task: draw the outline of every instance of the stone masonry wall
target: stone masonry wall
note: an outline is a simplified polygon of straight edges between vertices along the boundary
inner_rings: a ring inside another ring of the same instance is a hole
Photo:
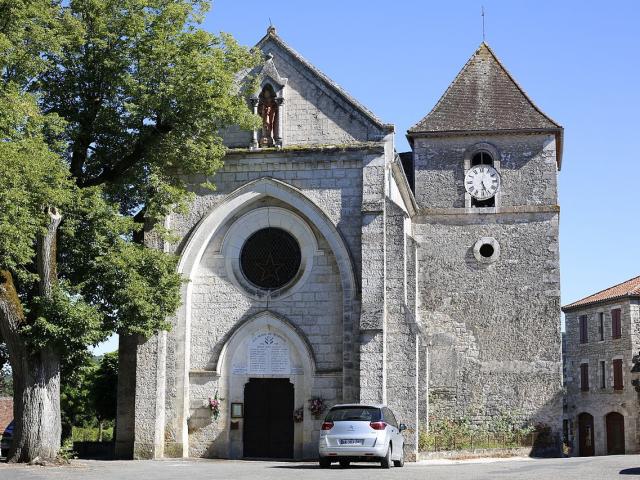
[[[605,416],[611,412],[617,412],[625,416],[625,447],[627,453],[637,453],[640,449],[638,434],[638,395],[631,384],[632,356],[638,352],[638,334],[640,319],[637,300],[635,304],[626,299],[596,305],[583,307],[566,313],[565,318],[567,346],[566,357],[567,370],[566,389],[567,416],[572,423],[572,435],[569,439],[572,445],[572,455],[578,455],[578,415],[585,412],[594,416],[595,455],[603,455],[607,453]],[[613,359],[623,359],[623,390],[613,390]],[[621,308],[621,339],[612,339],[611,309]],[[588,364],[589,380],[589,392],[581,391],[580,366],[583,362]],[[587,316],[588,338],[586,343],[580,343],[579,318],[582,314]],[[604,340],[600,340],[599,315],[604,313]],[[605,361],[605,388],[601,388],[601,361]]]
[[[288,79],[284,94],[283,115],[283,145],[331,144],[335,145],[366,141],[381,141],[383,132],[360,112],[356,110],[327,85],[274,42],[267,42],[262,49],[265,54],[272,53],[279,75]]]
[[[560,431],[561,415],[561,384],[558,249],[558,215],[554,213],[539,214],[467,214],[422,217],[414,223],[414,235],[419,244],[418,259],[419,300],[418,319],[427,335],[430,363],[429,398],[432,415],[439,416],[465,415],[478,423],[490,422],[505,414],[514,414],[524,421],[543,422]],[[482,264],[475,258],[472,248],[480,237],[494,237],[500,247],[500,256],[494,263]]]
[[[0,436],[9,425],[13,419],[13,398],[9,397],[0,397]]]
[[[343,341],[342,322],[342,293],[335,259],[326,241],[315,231],[321,255],[316,258],[317,262],[306,286],[291,296],[268,304],[244,296],[225,277],[224,261],[216,252],[223,231],[210,244],[193,287],[191,354],[191,370],[210,369],[221,347],[221,341],[239,320],[265,308],[283,315],[301,328],[314,349],[319,369],[330,374],[317,382],[317,394],[334,403],[342,400],[343,387],[342,372]],[[362,187],[362,165],[365,159],[380,157],[384,153],[381,147],[298,152],[290,150],[232,154],[226,159],[224,168],[212,179],[217,187],[215,193],[195,187],[197,195],[187,215],[173,215],[166,224],[183,239],[171,248],[179,252],[196,223],[225,199],[227,194],[253,180],[264,177],[279,179],[299,189],[324,211],[340,232],[347,245],[359,278]],[[219,452],[211,443],[219,434],[207,428],[197,433],[193,427],[206,400],[217,388],[217,378],[198,376],[192,377],[191,402],[192,417],[190,455],[213,456]],[[166,440],[168,445],[178,440],[174,438],[176,377],[175,338],[170,333],[167,340]],[[267,200],[246,207],[246,211],[269,204],[287,207],[280,202]],[[353,314],[357,317],[360,306],[356,303]],[[197,186],[202,180],[193,179],[192,183]]]
[[[281,77],[288,78],[283,92],[284,102],[280,108],[283,130],[281,134],[284,146],[299,145],[338,145],[369,141],[381,141],[385,133],[360,111],[354,108],[323,80],[310,71],[293,56],[273,41],[267,41],[263,48],[264,54],[273,54],[273,62]],[[252,133],[232,127],[223,132],[225,145],[232,147],[249,147],[252,140]]]
[[[386,213],[386,242],[387,254],[392,261],[387,262],[385,271],[386,319],[387,345],[385,359],[387,371],[387,402],[394,412],[399,422],[405,423],[408,429],[405,435],[405,453],[412,461],[417,450],[417,422],[418,384],[417,331],[414,327],[413,320],[407,307],[407,257],[412,253],[408,245],[406,214],[394,203],[388,200],[385,205]]]
[[[502,135],[418,138],[414,140],[415,186],[416,201],[421,208],[442,208],[465,207],[464,170],[464,154],[467,149],[480,142],[488,142],[496,148],[500,155],[500,170],[502,183],[500,191],[500,206],[543,205],[555,205],[557,201],[557,170],[555,152],[555,136],[540,135]]]

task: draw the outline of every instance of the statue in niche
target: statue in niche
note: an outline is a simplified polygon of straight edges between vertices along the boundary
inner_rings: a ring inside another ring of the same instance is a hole
[[[278,135],[277,127],[278,113],[278,104],[276,99],[276,95],[271,85],[266,85],[263,89],[259,96],[258,113],[261,116],[263,125],[262,130],[262,135],[260,139],[260,146],[273,146]]]

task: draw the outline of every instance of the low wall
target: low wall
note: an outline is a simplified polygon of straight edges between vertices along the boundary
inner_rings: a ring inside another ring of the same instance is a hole
[[[460,459],[486,458],[497,457],[528,457],[531,453],[531,447],[520,447],[516,448],[492,449],[475,449],[457,450],[422,452],[418,453],[417,461],[440,459],[449,459],[453,460]]]
[[[0,436],[11,422],[13,419],[13,399],[10,397],[0,397]]]

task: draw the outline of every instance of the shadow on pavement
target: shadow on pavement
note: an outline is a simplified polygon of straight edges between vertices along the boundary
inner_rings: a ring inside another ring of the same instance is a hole
[[[630,468],[621,470],[619,473],[621,475],[640,475],[640,467],[636,467],[634,468]]]

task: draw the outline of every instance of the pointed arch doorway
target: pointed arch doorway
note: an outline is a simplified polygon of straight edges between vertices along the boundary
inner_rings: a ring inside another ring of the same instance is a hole
[[[243,321],[230,336],[221,353],[217,371],[220,375],[220,393],[227,404],[240,403],[244,405],[243,418],[231,418],[226,440],[227,458],[276,458],[301,459],[317,446],[317,440],[313,442],[313,419],[306,416],[298,423],[294,422],[294,411],[305,404],[311,394],[315,377],[315,358],[311,347],[303,333],[285,318],[271,311],[263,311]]]

